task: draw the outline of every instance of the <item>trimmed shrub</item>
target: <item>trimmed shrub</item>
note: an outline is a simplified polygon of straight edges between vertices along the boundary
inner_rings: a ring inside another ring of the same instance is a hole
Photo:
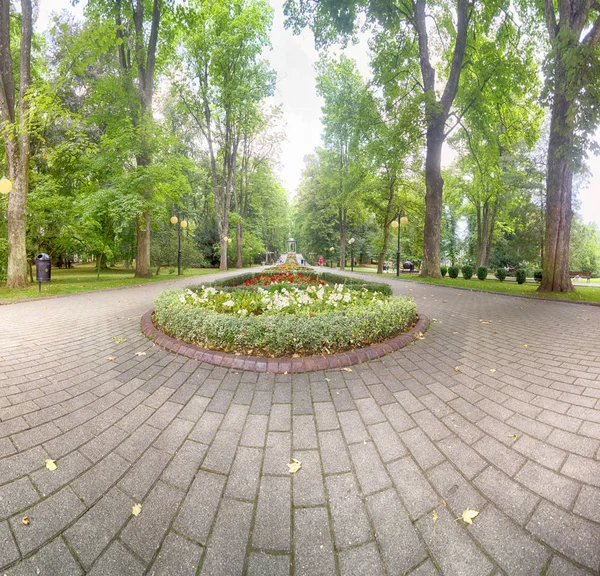
[[[533,274],[533,277],[536,282],[541,283],[543,276],[543,271],[541,270],[535,270]]]
[[[447,267],[443,266],[441,266],[440,270],[442,277],[445,277],[448,271]]]
[[[482,281],[487,279],[488,272],[488,268],[484,266],[478,267],[477,274],[478,279]]]
[[[469,265],[464,265],[461,270],[463,277],[465,280],[469,280],[473,277],[474,271],[473,267]]]
[[[408,329],[414,322],[417,309],[414,300],[406,297],[392,297],[380,302],[374,302],[366,305],[337,308],[330,312],[314,314],[289,314],[277,315],[265,314],[256,316],[220,313],[181,303],[182,290],[168,290],[158,295],[155,304],[155,319],[161,330],[175,338],[204,347],[231,352],[243,352],[273,356],[309,355],[336,352],[361,346],[385,339]]]
[[[522,284],[526,282],[527,274],[525,269],[518,269],[516,272],[516,279],[518,284]]]
[[[459,272],[459,268],[456,266],[452,266],[448,268],[448,274],[450,278],[456,279],[458,276]]]
[[[495,274],[496,278],[500,281],[504,281],[507,276],[507,272],[505,268],[501,267],[500,267],[496,269]]]

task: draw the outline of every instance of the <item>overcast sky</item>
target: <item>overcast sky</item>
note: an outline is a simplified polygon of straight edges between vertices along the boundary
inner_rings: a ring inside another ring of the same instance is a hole
[[[304,156],[312,152],[321,142],[321,99],[316,95],[314,65],[318,57],[311,34],[308,30],[299,36],[294,36],[290,30],[285,30],[283,24],[282,0],[269,0],[275,11],[275,17],[271,38],[273,49],[267,54],[278,75],[278,80],[275,98],[277,103],[282,105],[287,138],[282,147],[280,177],[289,194],[293,195],[300,179]],[[596,157],[589,161],[592,175],[586,186],[579,190],[580,212],[586,222],[595,221],[600,227],[600,158]],[[48,25],[50,13],[64,9],[81,16],[83,4],[85,0],[73,7],[69,0],[41,0],[37,28],[41,33]],[[365,76],[369,74],[366,46],[360,44],[345,50],[346,55],[356,60],[360,72]],[[450,162],[454,155],[451,150],[446,150],[444,156],[446,163]]]

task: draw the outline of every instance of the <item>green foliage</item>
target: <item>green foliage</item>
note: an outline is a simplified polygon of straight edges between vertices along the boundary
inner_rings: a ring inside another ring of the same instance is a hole
[[[482,281],[487,279],[488,272],[488,268],[484,266],[482,266],[477,268],[477,275],[478,279]]]
[[[474,271],[473,267],[469,265],[466,265],[461,268],[462,275],[465,280],[469,280],[473,277]]]
[[[416,305],[413,300],[405,297],[390,298],[383,303],[357,307],[350,307],[334,312],[317,314],[313,316],[299,315],[278,316],[275,321],[272,316],[247,316],[217,313],[182,304],[180,298],[182,291],[171,290],[160,294],[155,303],[155,318],[161,329],[175,338],[201,346],[220,350],[280,356],[298,354],[304,355],[330,353],[369,344],[386,338],[409,328],[413,322],[416,314]]]
[[[518,284],[522,284],[526,282],[527,275],[527,271],[524,269],[518,269],[516,272],[516,280]]]
[[[459,272],[459,268],[456,266],[452,266],[448,268],[448,276],[453,279],[454,279],[458,278]]]
[[[503,267],[497,267],[495,271],[495,275],[498,280],[502,282],[503,281],[504,281],[507,276],[507,272],[505,268]]]
[[[442,277],[445,277],[448,271],[448,268],[446,266],[442,266],[441,265],[440,270]]]
[[[542,281],[543,275],[543,271],[539,269],[534,271],[533,276],[534,280],[539,283]]]

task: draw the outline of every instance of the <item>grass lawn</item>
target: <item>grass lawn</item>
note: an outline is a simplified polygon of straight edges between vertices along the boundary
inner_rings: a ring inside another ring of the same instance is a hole
[[[517,295],[524,295],[550,299],[560,299],[587,302],[600,302],[600,290],[599,279],[592,279],[592,282],[596,281],[596,286],[576,286],[574,292],[567,294],[560,293],[554,294],[541,294],[537,292],[538,283],[529,283],[520,285],[513,281],[506,281],[501,282],[495,279],[489,279],[481,281],[474,277],[470,280],[465,280],[461,278],[453,279],[447,277],[439,279],[421,278],[416,274],[400,274],[400,281],[415,281],[438,285],[478,290],[493,291]],[[369,273],[376,275],[376,268],[355,267],[355,272]],[[383,274],[378,277],[384,279],[396,279],[395,274]]]
[[[94,264],[78,264],[74,269],[52,269],[52,279],[50,283],[42,284],[41,294],[38,293],[38,284],[34,283],[22,289],[7,289],[4,283],[0,284],[0,301],[11,301],[48,296],[93,291],[102,289],[144,284],[151,282],[170,280],[178,278],[177,272],[169,274],[167,268],[162,268],[159,276],[153,274],[151,278],[134,278],[134,271],[121,268],[112,268],[101,271],[99,280]],[[206,269],[190,268],[182,272],[182,277],[191,277],[219,273],[218,269],[212,268]]]

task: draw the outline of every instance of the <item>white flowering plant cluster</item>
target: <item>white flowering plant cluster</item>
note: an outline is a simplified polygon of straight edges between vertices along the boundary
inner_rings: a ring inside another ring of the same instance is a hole
[[[365,289],[352,289],[342,284],[330,285],[326,284],[297,287],[292,285],[270,286],[268,290],[261,287],[250,290],[218,290],[211,286],[203,286],[197,291],[186,289],[179,293],[179,302],[183,305],[221,313],[245,316],[296,314],[313,315],[347,307],[362,306],[369,304],[382,305],[390,297]]]
[[[174,338],[206,348],[234,353],[275,357],[329,354],[372,344],[408,330],[416,320],[416,304],[411,298],[387,296],[364,288],[351,289],[341,285],[326,286],[308,286],[303,289],[285,286],[275,289],[240,289],[222,290],[208,286],[197,290],[169,290],[160,294],[155,303],[154,322],[160,329]]]

